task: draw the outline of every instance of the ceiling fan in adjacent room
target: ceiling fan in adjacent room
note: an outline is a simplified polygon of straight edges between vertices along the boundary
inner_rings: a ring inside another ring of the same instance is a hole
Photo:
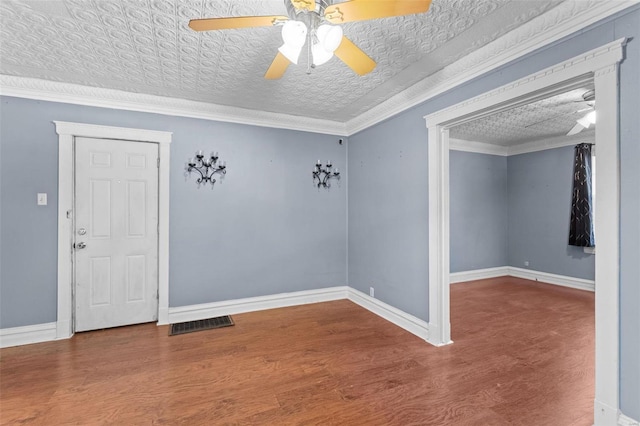
[[[589,90],[582,95],[583,100],[587,103],[588,107],[576,112],[581,112],[588,111],[584,116],[576,120],[576,124],[574,126],[566,135],[569,136],[579,133],[584,130],[589,128],[591,125],[596,123],[595,96],[595,90]]]
[[[571,100],[568,102],[562,102],[551,107],[554,108],[571,103],[586,103],[586,107],[577,110],[566,112],[557,113],[552,111],[552,116],[536,122],[523,126],[526,128],[537,126],[552,120],[556,120],[560,117],[568,116],[569,115],[582,114],[581,117],[576,120],[576,124],[568,131],[567,136],[572,136],[588,128],[596,122],[595,97],[595,91],[591,89],[581,94],[582,100]]]
[[[309,68],[324,64],[335,55],[360,76],[372,71],[377,65],[372,59],[343,34],[342,23],[421,13],[427,12],[432,0],[353,0],[334,3],[334,0],[284,0],[288,16],[253,16],[195,19],[189,21],[189,27],[196,31],[205,31],[257,27],[281,26],[284,44],[278,48],[278,53],[264,76],[268,79],[277,79],[282,77],[291,62],[296,64],[306,43],[309,59]]]

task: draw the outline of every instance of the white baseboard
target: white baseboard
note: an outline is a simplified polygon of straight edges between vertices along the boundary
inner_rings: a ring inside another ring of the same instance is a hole
[[[504,266],[502,267],[497,267],[482,269],[458,272],[450,274],[450,282],[451,284],[463,282],[479,280],[483,279],[494,278],[509,275],[509,267]]]
[[[349,300],[421,338],[428,341],[428,324],[424,321],[356,290],[345,286],[264,296],[169,308],[168,313],[161,313],[158,325],[182,322],[235,314],[314,303],[345,299]],[[56,323],[43,324],[0,330],[0,337],[1,347],[15,346],[33,343],[56,340]]]
[[[400,310],[377,299],[371,297],[353,288],[348,288],[348,298],[353,302],[394,324],[427,341],[429,336],[429,330],[427,322]]]
[[[235,314],[314,303],[343,299],[347,299],[348,287],[346,286],[278,294],[202,304],[177,307],[169,307],[168,318],[168,323],[177,323]]]
[[[597,399],[594,399],[594,426],[607,426],[618,425],[619,417],[619,410]]]
[[[509,275],[514,277],[527,279],[571,288],[594,292],[595,290],[595,281],[548,273],[514,267],[509,267]]]
[[[621,413],[620,412],[618,419],[618,426],[640,426],[640,421],[636,420],[633,419]]]
[[[475,270],[459,272],[450,274],[450,282],[451,284],[503,276],[511,276],[561,286],[593,292],[595,291],[595,281],[554,274],[527,269],[506,266],[504,267],[499,267]]]
[[[165,325],[169,324],[169,308],[159,308],[158,311],[158,318],[157,325]]]
[[[73,334],[71,320],[59,320],[56,324],[56,340],[72,338]]]
[[[426,322],[352,288],[343,286],[322,289],[279,294],[203,304],[169,308],[168,317],[168,323],[177,323],[221,316],[314,303],[344,299],[348,299],[362,307],[425,340],[428,340],[428,326]]]
[[[347,286],[328,288],[239,299],[210,303],[169,308],[167,312],[160,312],[158,325],[162,325],[263,310],[344,299],[348,299],[366,309],[406,330],[430,343],[429,336],[429,326],[427,322]],[[451,283],[470,281],[507,275],[590,291],[594,291],[594,282],[592,281],[512,267],[499,267],[472,271],[467,271],[451,274]],[[57,323],[48,323],[0,330],[0,347],[8,347],[54,340],[61,337],[57,332]]]
[[[57,326],[56,322],[40,324],[19,327],[0,329],[0,348],[10,347],[55,340],[57,335]]]

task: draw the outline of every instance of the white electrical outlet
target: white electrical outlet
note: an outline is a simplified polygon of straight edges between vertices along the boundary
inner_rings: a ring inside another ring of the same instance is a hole
[[[524,266],[528,267],[529,265],[529,261],[524,261]]]
[[[374,287],[370,287],[370,292],[369,290],[370,296],[370,297],[374,297]]]
[[[47,193],[38,193],[37,196],[37,205],[47,205]]]

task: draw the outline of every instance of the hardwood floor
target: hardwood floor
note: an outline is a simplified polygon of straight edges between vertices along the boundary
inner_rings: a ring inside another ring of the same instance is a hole
[[[453,345],[436,348],[347,300],[235,315],[233,327],[168,337],[168,327],[149,324],[77,334],[71,339],[0,350],[0,424],[58,425],[63,424],[100,425],[175,424],[196,425],[246,424],[423,425],[499,425],[570,426],[591,425],[594,394],[594,294],[509,277],[452,285],[451,290]]]

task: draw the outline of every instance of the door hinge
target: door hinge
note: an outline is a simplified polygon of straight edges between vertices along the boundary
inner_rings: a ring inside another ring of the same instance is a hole
[[[157,168],[159,168],[160,163],[160,159],[158,156],[157,161]]]

